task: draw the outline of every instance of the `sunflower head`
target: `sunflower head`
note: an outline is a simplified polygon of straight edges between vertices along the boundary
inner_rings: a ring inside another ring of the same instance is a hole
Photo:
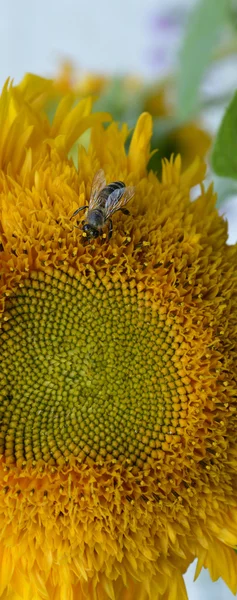
[[[206,192],[201,182],[206,169],[199,158],[183,173],[179,156],[163,163],[161,179],[147,169],[152,131],[151,117],[146,112],[138,119],[128,151],[124,151],[129,128],[112,123],[104,129],[101,122],[107,115],[91,114],[89,99],[73,107],[68,97],[63,98],[50,126],[40,103],[40,88],[34,95],[27,85],[15,89],[6,84],[0,101],[1,137],[0,207],[1,219],[1,352],[2,360],[0,398],[0,597],[13,599],[123,600],[187,599],[182,576],[192,560],[197,557],[197,574],[204,565],[215,579],[221,575],[235,594],[237,589],[236,566],[237,521],[236,480],[236,386],[234,365],[236,360],[236,248],[227,245],[227,225],[217,212],[212,186]],[[112,215],[113,234],[110,240],[103,235],[88,242],[83,235],[80,212],[75,222],[70,218],[77,209],[88,204],[93,177],[102,168],[107,182],[121,181],[136,188],[129,205],[129,216],[117,211]],[[70,146],[86,127],[92,128],[89,148],[79,147],[77,166],[66,157]],[[200,183],[200,195],[193,203],[190,199],[190,189]]]

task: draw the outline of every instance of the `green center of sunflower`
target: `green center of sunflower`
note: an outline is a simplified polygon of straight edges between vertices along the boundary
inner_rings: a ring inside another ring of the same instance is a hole
[[[172,328],[138,289],[134,282],[126,285],[97,278],[71,276],[59,270],[52,269],[51,273],[33,272],[7,301],[7,309],[1,335],[2,349],[2,374],[0,416],[0,450],[9,462],[42,461],[51,464],[64,464],[72,455],[83,461],[89,458],[94,461],[115,460],[123,463],[128,460],[139,467],[156,458],[172,435],[177,439],[182,431],[182,424],[178,416],[182,405],[186,404],[187,399],[175,362],[174,334]]]

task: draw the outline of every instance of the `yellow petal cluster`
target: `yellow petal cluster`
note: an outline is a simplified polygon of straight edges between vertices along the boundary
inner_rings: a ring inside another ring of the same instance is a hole
[[[90,101],[86,99],[74,107],[66,96],[61,100],[51,126],[43,113],[41,99],[47,88],[30,78],[16,89],[6,84],[0,102],[0,135],[1,163],[0,180],[1,250],[0,255],[1,285],[0,461],[0,600],[187,600],[183,576],[189,564],[197,557],[197,576],[203,566],[209,569],[213,581],[221,576],[235,594],[237,590],[237,545],[236,424],[236,247],[227,245],[227,224],[216,212],[213,188],[206,190],[201,183],[206,169],[198,158],[183,174],[180,156],[164,162],[161,181],[145,168],[150,156],[151,116],[143,113],[136,124],[128,152],[124,151],[129,129],[124,125],[120,130],[114,122],[104,129],[100,121],[108,116],[90,112]],[[77,207],[88,203],[93,175],[103,167],[107,183],[120,179],[137,190],[129,205],[130,216],[115,212],[111,241],[104,236],[88,242],[83,238],[80,222],[70,218]],[[66,156],[70,146],[87,127],[91,128],[90,148],[79,147],[77,167]],[[189,190],[199,182],[200,196],[192,203]]]
[[[50,82],[51,88],[48,95],[52,99],[69,91],[80,97],[90,95],[103,100],[103,106],[118,118],[118,110],[120,114],[120,120],[123,120],[123,114],[132,117],[136,109],[136,99],[143,111],[148,111],[155,119],[155,130],[152,138],[151,145],[153,152],[152,160],[148,166],[156,172],[161,172],[162,162],[163,157],[169,158],[173,153],[181,155],[183,172],[195,160],[196,156],[206,157],[211,145],[211,136],[198,119],[179,124],[175,122],[175,110],[170,99],[174,97],[173,87],[174,83],[172,78],[166,78],[157,84],[147,85],[137,78],[127,76],[122,79],[118,85],[120,96],[118,100],[115,89],[116,83],[112,84],[114,79],[93,73],[88,73],[79,77],[77,71],[70,62],[64,62],[61,66],[59,74],[54,80]],[[168,131],[164,131],[164,125]],[[156,151],[158,146],[160,152]]]
[[[101,121],[109,121],[110,117],[108,113],[91,114],[92,101],[90,97],[84,98],[74,106],[75,97],[73,93],[69,93],[62,98],[58,106],[51,124],[45,113],[41,109],[51,89],[51,81],[35,76],[27,75],[20,85],[15,87],[8,80],[3,89],[0,100],[0,123],[1,129],[0,152],[0,168],[12,175],[19,173],[29,172],[41,157],[47,155],[46,145],[57,149],[61,153],[62,157],[67,156],[68,151],[75,142],[88,128]]]

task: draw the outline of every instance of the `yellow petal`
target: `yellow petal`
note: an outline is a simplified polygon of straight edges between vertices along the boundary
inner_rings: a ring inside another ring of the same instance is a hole
[[[149,113],[143,113],[139,118],[135,127],[130,145],[128,159],[129,168],[133,171],[137,171],[140,177],[142,177],[146,174],[147,165],[150,155],[150,145],[152,133],[152,119]]]

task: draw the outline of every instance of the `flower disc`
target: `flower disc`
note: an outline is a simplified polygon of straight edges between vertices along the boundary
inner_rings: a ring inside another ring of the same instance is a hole
[[[2,347],[2,365],[4,386],[1,398],[1,450],[8,462],[43,461],[50,464],[62,464],[72,455],[83,461],[88,457],[96,461],[115,459],[124,464],[128,462],[141,468],[152,459],[158,458],[160,450],[167,445],[167,440],[179,440],[187,409],[188,377],[184,382],[178,372],[176,350],[181,346],[174,341],[175,331],[164,314],[159,315],[156,308],[140,291],[133,280],[129,283],[103,281],[97,277],[87,277],[79,278],[54,268],[50,273],[33,271],[7,303],[4,322],[1,335]]]

